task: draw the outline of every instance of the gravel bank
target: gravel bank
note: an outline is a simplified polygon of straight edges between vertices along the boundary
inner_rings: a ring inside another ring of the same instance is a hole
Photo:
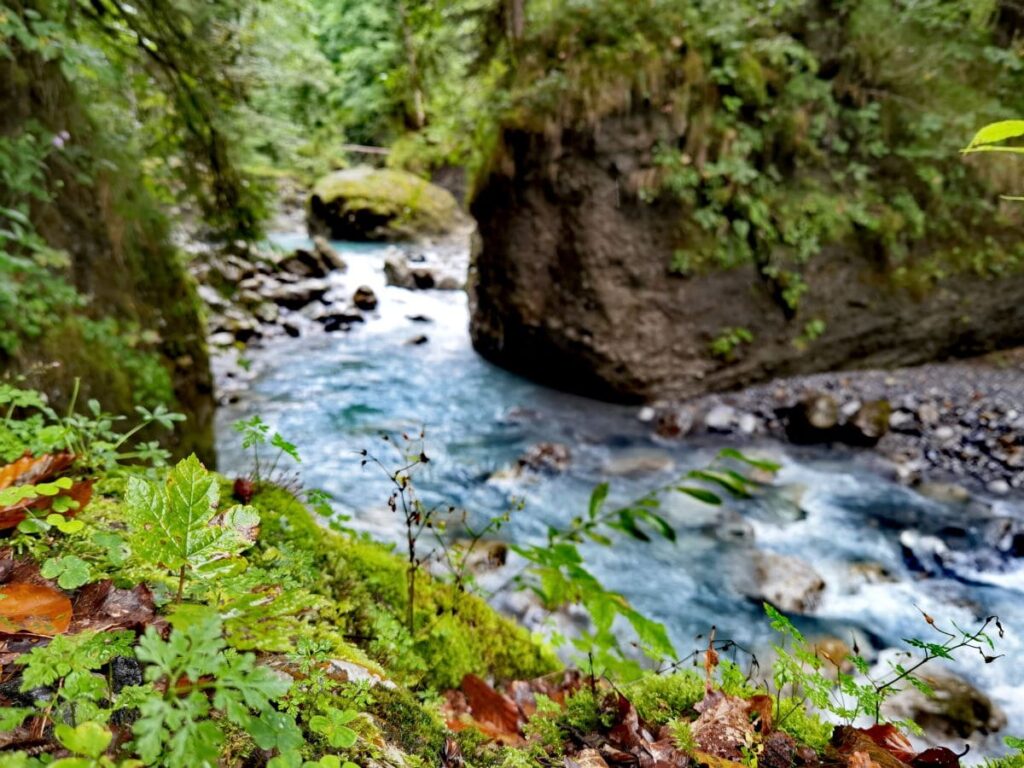
[[[712,395],[681,403],[659,403],[641,413],[664,438],[677,438],[710,434],[793,439],[794,413],[801,412],[802,404],[814,401],[826,411],[834,409],[835,429],[822,429],[815,442],[848,442],[840,428],[855,422],[866,404],[883,413],[880,435],[870,435],[861,442],[876,444],[871,448],[895,464],[898,476],[908,484],[936,478],[951,479],[1001,495],[1024,492],[1024,348],[980,358],[892,370],[845,371],[785,379],[731,393]]]

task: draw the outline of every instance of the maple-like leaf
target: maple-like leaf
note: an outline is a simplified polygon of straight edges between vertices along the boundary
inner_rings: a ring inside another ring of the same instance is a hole
[[[201,571],[220,560],[236,556],[254,542],[258,529],[259,515],[252,507],[236,506],[218,515],[219,490],[216,477],[207,471],[194,454],[176,465],[170,472],[164,484],[150,482],[139,478],[130,478],[126,491],[127,522],[130,528],[129,542],[135,556],[174,571]]]

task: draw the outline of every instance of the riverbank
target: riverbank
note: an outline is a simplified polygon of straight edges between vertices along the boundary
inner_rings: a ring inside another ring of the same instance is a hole
[[[661,403],[641,411],[641,418],[650,422],[659,436],[674,439],[711,435],[748,439],[768,437],[786,441],[793,437],[793,422],[803,405],[817,399],[817,409],[826,411],[819,437],[805,436],[805,441],[841,445],[844,436],[833,428],[855,421],[867,403],[874,409],[875,422],[885,419],[872,449],[892,464],[894,474],[909,486],[935,481],[948,481],[999,496],[1018,493],[1024,486],[1024,348],[979,358],[891,370],[843,371],[784,379],[730,393],[711,395],[682,403]]]

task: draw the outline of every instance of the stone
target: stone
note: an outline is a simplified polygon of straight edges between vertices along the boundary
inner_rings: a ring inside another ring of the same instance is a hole
[[[289,284],[279,284],[267,290],[265,294],[268,299],[281,306],[291,309],[299,309],[314,301],[321,299],[326,293],[329,287],[327,283],[320,279],[312,278]]]
[[[399,253],[394,253],[385,257],[384,266],[384,271],[387,284],[401,288],[412,289],[417,287],[407,260],[403,254]]]
[[[753,550],[748,561],[749,571],[743,575],[735,586],[741,594],[755,601],[767,601],[784,612],[802,614],[813,613],[818,606],[826,586],[824,579],[811,565],[795,557],[757,550]]]
[[[414,323],[425,324],[433,323],[433,320],[429,317],[425,315],[419,314],[421,315],[413,315],[407,316],[408,320]]]
[[[465,286],[462,281],[451,275],[443,275],[437,282],[435,286],[436,289],[442,291],[452,291],[463,290]]]
[[[936,428],[932,434],[936,440],[943,442],[951,440],[956,436],[956,432],[954,428],[946,425]]]
[[[421,334],[416,336],[412,337],[405,342],[406,345],[414,346],[418,346],[423,345],[428,343],[429,339],[426,335]]]
[[[353,295],[352,300],[354,305],[360,310],[369,311],[376,309],[378,302],[377,296],[372,289],[367,286],[359,286]]]
[[[542,442],[533,446],[522,456],[518,459],[517,463],[520,469],[526,469],[534,471],[552,473],[560,473],[567,469],[571,461],[571,453],[569,447],[562,444],[550,442]]]
[[[327,272],[335,271],[342,272],[347,271],[348,265],[334,247],[330,245],[329,241],[324,237],[318,235],[313,238],[313,243],[314,251],[319,257]]]
[[[936,405],[932,403],[924,403],[918,408],[917,417],[925,426],[931,426],[939,422],[940,417],[940,413]]]
[[[235,342],[235,336],[231,333],[226,331],[222,331],[211,334],[208,338],[209,345],[220,347],[225,347],[232,346]]]
[[[873,447],[888,432],[891,407],[887,399],[866,402],[858,407],[856,411],[843,426],[841,433],[841,440],[850,445],[865,447]]]
[[[916,492],[925,497],[941,503],[952,504],[963,504],[969,502],[972,494],[964,487],[956,483],[946,482],[921,482],[915,488]]]
[[[935,696],[929,698],[909,685],[887,702],[884,709],[888,715],[911,720],[919,725],[929,734],[942,738],[953,738],[966,739],[976,734],[985,735],[997,732],[1007,724],[1006,715],[990,698],[966,680],[950,672],[931,670],[918,674],[934,690]]]
[[[416,289],[430,289],[435,287],[436,282],[434,274],[432,270],[424,268],[411,269],[411,275]]]
[[[402,240],[428,234],[444,234],[454,231],[461,219],[457,202],[450,193],[411,173],[394,169],[375,169],[365,165],[334,172],[320,179],[313,188],[310,199],[308,224],[311,235],[327,236],[334,240],[373,241]]]
[[[673,458],[667,452],[650,449],[629,451],[612,457],[602,466],[602,472],[606,475],[614,477],[632,477],[658,473],[672,470],[675,465]]]
[[[793,443],[808,444],[836,440],[839,421],[839,407],[835,399],[826,393],[817,392],[810,394],[794,407],[782,411],[787,436]]]
[[[254,308],[253,314],[261,323],[272,324],[277,322],[280,316],[280,308],[275,304],[268,301],[264,301]]]
[[[914,431],[915,419],[914,415],[910,412],[906,410],[896,410],[890,415],[889,422],[889,428],[894,431]]]
[[[730,406],[720,404],[714,406],[705,417],[705,425],[710,431],[726,432],[730,431],[736,422],[737,416],[735,409]]]
[[[740,432],[746,435],[751,435],[755,433],[760,425],[758,418],[752,414],[748,413],[744,413],[740,415],[738,422],[738,427]]]
[[[988,483],[986,487],[989,492],[998,495],[1005,495],[1009,493],[1011,489],[1009,483],[1005,480],[999,478]]]
[[[215,289],[208,285],[199,285],[196,290],[199,297],[207,306],[213,309],[222,310],[230,306],[230,302]]]

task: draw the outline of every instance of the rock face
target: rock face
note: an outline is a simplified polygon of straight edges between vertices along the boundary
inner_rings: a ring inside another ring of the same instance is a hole
[[[589,128],[536,131],[509,128],[503,134],[503,156],[483,182],[470,210],[478,221],[482,245],[471,275],[472,335],[476,348],[490,360],[548,384],[594,396],[625,401],[687,396],[732,388],[775,377],[826,370],[907,365],[1014,345],[1024,341],[1024,276],[1014,273],[991,280],[966,273],[916,291],[899,282],[876,242],[855,237],[820,250],[802,269],[807,288],[796,316],[783,305],[770,281],[751,263],[681,277],[668,271],[674,253],[681,248],[679,222],[685,211],[672,201],[645,202],[633,191],[634,180],[657,171],[654,155],[660,142],[674,141],[680,133],[671,116],[639,109],[633,113],[605,117]],[[756,340],[736,350],[735,360],[723,360],[709,353],[710,344],[725,328],[748,328]],[[808,318],[822,318],[826,331],[808,344],[797,343]]]
[[[334,172],[317,182],[310,198],[308,216],[309,234],[326,236],[336,240],[367,241],[380,241],[408,239],[420,235],[441,235],[453,231],[460,219],[458,206],[451,193],[405,171],[357,167]]]

